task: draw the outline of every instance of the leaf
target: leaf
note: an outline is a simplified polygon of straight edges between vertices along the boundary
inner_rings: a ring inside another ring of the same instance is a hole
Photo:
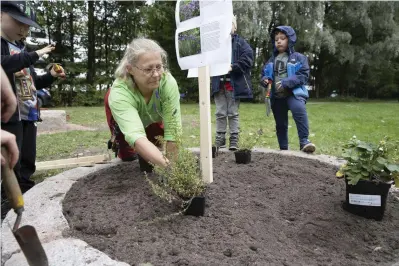
[[[359,158],[357,154],[355,153],[351,155],[350,158],[352,161],[357,161]]]
[[[361,175],[355,175],[351,177],[348,177],[348,184],[352,185],[356,185],[358,182],[362,177]]]
[[[368,151],[372,151],[373,149],[371,145],[367,143],[363,142],[359,142],[357,146],[358,148],[362,149],[366,149]]]
[[[378,165],[373,165],[372,168],[372,170],[379,172],[383,169],[383,167]],[[366,168],[365,166],[364,168]]]
[[[336,172],[336,176],[337,178],[341,178],[344,177],[344,173],[340,170]]]
[[[369,177],[370,175],[370,173],[366,171],[362,171],[361,174],[361,175],[365,177]]]
[[[389,171],[393,173],[395,172],[399,172],[399,165],[397,164],[389,164],[386,166]]]
[[[378,157],[376,161],[380,164],[383,165],[385,165],[387,161],[385,158],[379,157]]]
[[[352,171],[352,172],[357,174],[361,172],[361,169],[355,168],[354,168],[350,170]]]

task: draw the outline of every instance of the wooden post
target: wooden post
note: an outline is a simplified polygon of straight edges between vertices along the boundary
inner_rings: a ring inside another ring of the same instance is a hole
[[[200,114],[200,156],[203,179],[205,183],[212,183],[213,181],[212,149],[211,122],[211,118],[210,114],[211,109],[210,100],[210,81],[209,66],[199,67],[198,77],[199,85],[199,92]]]

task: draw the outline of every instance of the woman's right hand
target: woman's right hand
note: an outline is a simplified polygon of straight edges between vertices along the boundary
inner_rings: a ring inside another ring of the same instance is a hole
[[[137,139],[134,145],[134,148],[136,151],[144,160],[160,166],[167,167],[170,163],[169,161],[156,146],[145,137],[144,137]]]
[[[55,46],[51,45],[49,45],[41,49],[36,51],[36,53],[37,53],[39,57],[43,57],[42,56],[51,52],[55,49]]]

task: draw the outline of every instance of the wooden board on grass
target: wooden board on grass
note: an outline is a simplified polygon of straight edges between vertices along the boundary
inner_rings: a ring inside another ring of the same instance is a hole
[[[95,164],[104,163],[108,163],[111,159],[110,155],[108,154],[101,154],[103,155],[98,155],[81,157],[65,159],[49,161],[39,162],[36,163],[36,171],[43,170],[59,169],[66,168],[71,168],[83,166],[92,166]]]

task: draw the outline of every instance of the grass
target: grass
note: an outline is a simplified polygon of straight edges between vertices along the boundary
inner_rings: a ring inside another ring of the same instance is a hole
[[[399,120],[397,116],[399,112],[399,104],[394,102],[362,103],[324,102],[308,102],[307,108],[310,124],[310,140],[317,145],[317,153],[339,156],[341,152],[341,146],[354,135],[359,139],[374,142],[381,140],[385,136],[389,136],[395,140],[399,140]],[[106,144],[110,136],[106,123],[104,107],[73,107],[65,109],[70,118],[70,123],[99,128],[97,131],[73,131],[48,135],[40,135],[37,139],[37,161],[41,161],[72,157],[81,151],[94,149],[106,152]],[[262,147],[277,149],[278,145],[275,133],[275,124],[272,116],[266,117],[264,104],[257,104],[243,103],[240,107],[240,124],[241,132],[255,132],[262,127],[264,134],[261,138]],[[200,133],[199,108],[198,104],[182,104],[182,116],[184,135],[183,141],[190,147],[198,147],[200,142]],[[299,146],[296,127],[290,113],[289,126],[289,142],[291,150],[298,150]],[[212,127],[213,133],[212,138],[214,138],[215,122],[215,106],[212,104],[211,111]]]

